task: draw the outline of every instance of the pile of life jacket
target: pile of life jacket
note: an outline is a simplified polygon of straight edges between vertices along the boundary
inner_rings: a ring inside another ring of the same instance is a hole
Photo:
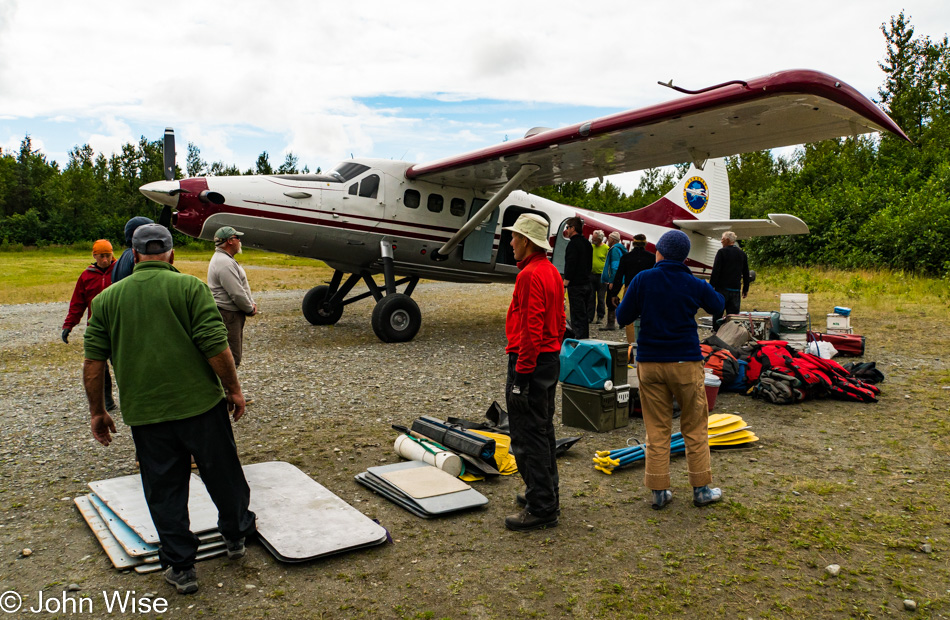
[[[829,397],[840,400],[867,403],[876,401],[881,390],[871,383],[855,377],[846,369],[836,362],[810,354],[797,352],[790,347],[786,341],[760,341],[752,348],[748,362],[747,381],[753,386],[748,390],[753,396],[775,404],[790,404],[813,398]]]

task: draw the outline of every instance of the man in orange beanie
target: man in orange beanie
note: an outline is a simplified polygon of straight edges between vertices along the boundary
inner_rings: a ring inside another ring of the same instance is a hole
[[[94,262],[82,272],[77,282],[71,299],[67,316],[62,328],[62,340],[67,344],[70,331],[81,321],[83,313],[87,313],[87,323],[91,312],[91,302],[98,294],[112,283],[112,273],[115,262],[112,245],[108,240],[100,239],[93,244],[93,256]],[[112,384],[110,375],[107,368],[104,396],[107,411],[114,411],[116,407],[112,394]]]

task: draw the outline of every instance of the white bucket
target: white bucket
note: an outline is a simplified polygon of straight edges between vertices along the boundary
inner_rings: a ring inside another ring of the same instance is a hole
[[[459,456],[449,451],[437,451],[433,453],[428,451],[421,445],[404,434],[400,434],[394,442],[394,449],[398,455],[406,459],[424,462],[434,466],[456,477],[462,474],[462,462]]]
[[[781,320],[787,322],[803,322],[808,320],[808,295],[799,293],[783,293],[780,297],[780,310]]]

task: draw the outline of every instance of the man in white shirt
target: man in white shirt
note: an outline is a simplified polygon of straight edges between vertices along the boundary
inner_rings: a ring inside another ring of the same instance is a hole
[[[243,345],[243,329],[247,316],[252,316],[258,313],[257,305],[252,298],[245,270],[235,261],[234,256],[242,251],[240,237],[244,235],[230,226],[224,226],[216,231],[214,240],[216,248],[208,267],[208,283],[219,311],[227,329],[228,341],[236,367],[241,364]]]

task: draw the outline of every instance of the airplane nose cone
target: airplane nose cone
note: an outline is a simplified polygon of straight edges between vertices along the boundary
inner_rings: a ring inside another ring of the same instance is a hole
[[[182,192],[179,181],[156,181],[140,187],[140,192],[148,198],[160,204],[167,205],[173,208],[177,206],[179,194]]]

